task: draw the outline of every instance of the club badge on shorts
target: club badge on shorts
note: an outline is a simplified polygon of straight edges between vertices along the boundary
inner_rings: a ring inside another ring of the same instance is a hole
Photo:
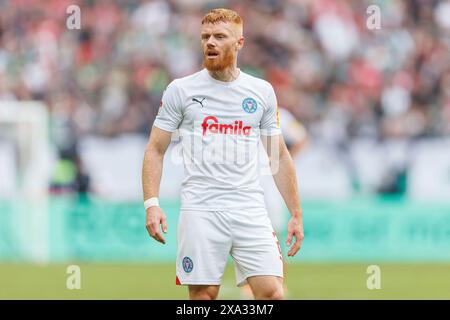
[[[242,105],[243,109],[248,113],[253,113],[256,111],[257,107],[257,103],[255,99],[251,98],[247,98],[243,100]]]
[[[193,268],[193,264],[192,260],[188,257],[187,256],[183,258],[182,264],[183,268],[186,273],[190,273],[191,272]]]

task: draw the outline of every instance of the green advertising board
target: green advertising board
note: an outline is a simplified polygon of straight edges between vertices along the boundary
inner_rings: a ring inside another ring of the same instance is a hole
[[[21,251],[18,245],[19,241],[18,237],[18,233],[16,231],[18,228],[15,220],[17,217],[16,212],[10,202],[0,202],[0,259],[12,261],[14,260],[18,260],[22,257],[20,256]]]
[[[0,203],[0,261],[26,261],[45,256],[46,260],[53,262],[72,261],[118,261],[153,262],[174,261],[176,256],[176,236],[179,205],[178,201],[162,201],[161,205],[168,218],[168,232],[165,245],[158,243],[148,236],[145,226],[145,214],[142,203],[116,203],[85,196],[62,196],[50,198],[43,208],[31,203]],[[404,262],[450,262],[450,204],[440,204],[412,203],[405,200],[367,199],[354,199],[350,201],[303,201],[305,238],[300,253],[292,260],[313,262],[330,261]],[[46,219],[29,219],[34,212],[47,213]],[[285,254],[288,248],[284,245],[286,234],[282,232],[278,236]],[[289,216],[286,211],[286,223]]]

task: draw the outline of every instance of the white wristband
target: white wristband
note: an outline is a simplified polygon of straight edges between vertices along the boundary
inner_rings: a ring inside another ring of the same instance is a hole
[[[151,198],[146,200],[144,203],[145,210],[146,210],[151,207],[156,206],[160,207],[159,206],[159,201],[157,197],[153,197]]]

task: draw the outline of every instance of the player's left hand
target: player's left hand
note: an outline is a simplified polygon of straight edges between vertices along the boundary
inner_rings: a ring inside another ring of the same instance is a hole
[[[294,235],[295,237],[295,242],[292,246],[288,252],[288,256],[294,256],[300,249],[304,236],[303,226],[301,217],[292,216],[290,219],[287,226],[287,240],[286,242],[287,246],[291,246],[293,238]]]

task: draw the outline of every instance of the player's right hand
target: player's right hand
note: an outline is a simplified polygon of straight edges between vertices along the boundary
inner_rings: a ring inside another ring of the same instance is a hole
[[[160,225],[161,225],[163,233],[167,233],[167,224],[166,217],[161,208],[157,206],[152,206],[146,210],[146,228],[150,236],[161,243],[165,244],[165,240],[162,235]]]

